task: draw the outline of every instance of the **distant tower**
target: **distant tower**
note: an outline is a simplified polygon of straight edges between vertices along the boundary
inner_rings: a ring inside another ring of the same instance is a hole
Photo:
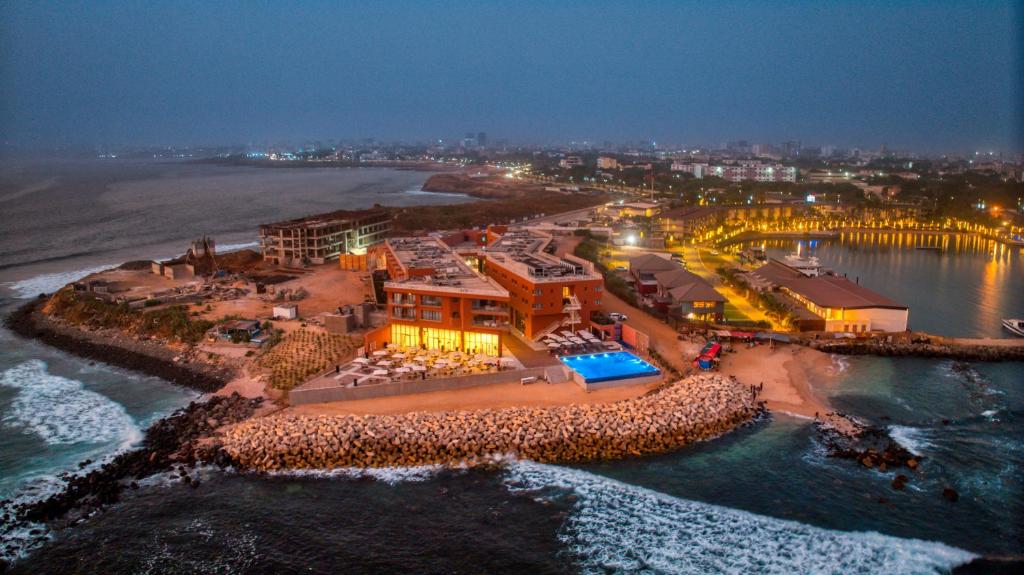
[[[487,136],[486,132],[479,132],[476,139],[477,146],[482,147],[480,148],[486,147],[487,143]]]

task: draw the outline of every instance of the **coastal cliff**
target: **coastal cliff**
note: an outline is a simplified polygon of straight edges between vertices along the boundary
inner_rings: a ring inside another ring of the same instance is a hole
[[[700,440],[711,438],[749,421],[764,410],[748,387],[729,377],[703,374],[688,378],[635,399],[607,404],[429,413],[419,412],[396,415],[294,416],[276,416],[251,419],[226,430],[221,439],[223,452],[240,468],[265,471],[288,469],[326,469],[338,467],[376,467],[487,462],[490,457],[510,455],[540,462],[574,462],[611,459],[666,452]]]

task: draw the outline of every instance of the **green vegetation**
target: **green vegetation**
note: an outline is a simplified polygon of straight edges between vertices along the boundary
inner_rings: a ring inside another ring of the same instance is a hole
[[[190,316],[187,306],[176,305],[144,312],[130,308],[127,304],[119,304],[109,303],[86,294],[78,294],[71,288],[64,288],[53,295],[45,311],[70,323],[101,328],[114,328],[139,335],[154,337],[191,344],[197,343],[215,323],[207,320],[197,319]]]

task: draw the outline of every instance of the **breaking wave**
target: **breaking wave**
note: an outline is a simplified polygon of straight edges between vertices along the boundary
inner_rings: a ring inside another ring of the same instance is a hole
[[[337,468],[326,470],[286,470],[270,472],[266,475],[281,477],[306,477],[322,479],[332,479],[336,478],[351,479],[371,479],[392,485],[407,482],[420,482],[429,480],[447,468],[441,465],[426,465],[428,466],[373,468]]]
[[[932,443],[925,438],[925,431],[921,429],[917,428],[898,425],[893,425],[888,428],[889,436],[895,440],[898,444],[917,456],[921,456],[927,448],[932,447]]]
[[[570,491],[577,497],[560,537],[580,561],[584,573],[615,573],[640,572],[692,574],[719,573],[873,573],[932,574],[945,572],[976,557],[969,552],[939,543],[888,536],[873,532],[842,532],[682,499],[574,469],[524,462],[508,466],[509,490],[528,491],[542,498],[552,490]]]
[[[12,401],[9,410],[0,416],[0,422],[10,427],[21,429],[36,435],[50,445],[67,445],[81,443],[102,443],[121,442],[121,447],[127,447],[141,439],[142,433],[123,406],[98,393],[85,389],[82,382],[48,373],[46,364],[40,360],[30,360],[5,370],[0,377],[0,385],[16,389],[18,393]]]
[[[30,298],[35,297],[42,293],[53,293],[64,286],[85,276],[114,267],[118,264],[107,264],[109,265],[96,266],[79,270],[38,275],[22,280],[2,284],[12,290],[18,298]]]

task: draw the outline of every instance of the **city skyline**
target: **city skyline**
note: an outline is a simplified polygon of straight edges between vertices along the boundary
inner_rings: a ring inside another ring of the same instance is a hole
[[[6,147],[165,145],[374,137],[383,140],[428,141],[472,131],[519,143],[661,141],[712,145],[734,139],[774,143],[790,140],[840,147],[907,149],[921,152],[1022,151],[1018,31],[1021,13],[1010,1],[968,5],[940,2],[900,7],[875,3],[817,8],[803,4],[780,7],[757,4],[715,6],[658,3],[637,7],[594,3],[585,10],[534,5],[393,4],[383,7],[316,5],[313,10],[233,5],[166,8],[113,3],[99,10],[87,5],[11,4],[3,6],[3,92],[0,113]]]

